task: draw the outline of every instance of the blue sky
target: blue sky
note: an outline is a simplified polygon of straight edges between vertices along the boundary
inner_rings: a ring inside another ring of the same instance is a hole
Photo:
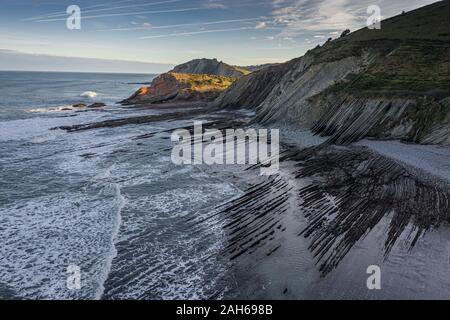
[[[57,56],[130,61],[150,63],[161,63],[165,68],[169,64],[176,64],[200,57],[217,58],[231,64],[246,65],[285,61],[303,55],[305,51],[322,43],[329,37],[335,37],[346,28],[354,30],[364,26],[368,15],[366,11],[369,5],[379,5],[384,18],[434,2],[434,0],[226,0],[93,0],[0,0],[0,54],[4,54],[0,62],[0,69],[7,64],[12,69],[19,59],[11,60],[5,59],[16,51],[20,53]],[[66,8],[70,5],[78,5],[81,9],[81,30],[68,30],[66,26]],[[43,61],[41,67],[46,68]]]

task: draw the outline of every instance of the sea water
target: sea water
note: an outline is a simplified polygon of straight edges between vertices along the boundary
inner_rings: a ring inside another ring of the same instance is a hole
[[[210,256],[216,256],[223,242],[220,226],[197,226],[194,236],[185,226],[190,217],[207,214],[219,203],[235,196],[240,192],[234,186],[215,178],[193,166],[174,166],[170,160],[170,134],[157,135],[153,138],[134,140],[138,135],[190,124],[179,121],[107,128],[74,133],[50,129],[54,127],[159,113],[157,110],[139,110],[120,106],[116,102],[128,97],[144,83],[151,82],[153,75],[19,72],[0,72],[0,298],[83,299],[135,298],[140,299],[207,298],[223,291],[227,281],[223,281],[226,267]],[[81,289],[67,287],[68,267],[79,266]],[[108,106],[98,109],[70,109],[71,104],[103,102]]]

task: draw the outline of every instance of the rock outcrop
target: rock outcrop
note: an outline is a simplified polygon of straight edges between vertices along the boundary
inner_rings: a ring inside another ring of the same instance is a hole
[[[151,86],[146,86],[141,88],[129,98],[121,102],[126,105],[135,104],[159,104],[169,102],[193,102],[198,101],[205,102],[212,101],[236,79],[234,78],[210,75],[204,75],[177,73],[166,73],[159,76],[153,80]]]
[[[251,72],[259,71],[259,70],[275,66],[279,64],[280,63],[266,63],[268,64],[255,65],[240,67],[241,68],[242,68]]]
[[[250,73],[251,72],[244,68],[232,66],[225,63],[216,59],[207,59],[196,59],[177,66],[170,72],[175,73],[203,74],[230,77],[235,77],[237,78]]]
[[[101,102],[95,102],[89,105],[88,105],[84,103],[77,103],[72,105],[71,107],[74,108],[78,109],[81,108],[101,108],[106,106],[106,104]],[[70,107],[69,110],[72,110]]]
[[[74,108],[85,108],[87,105],[84,103],[78,103],[71,106]]]
[[[96,102],[94,103],[89,105],[88,108],[101,108],[106,106],[106,104],[101,102]]]
[[[254,108],[257,114],[256,120],[265,124],[279,124],[312,129],[315,133],[330,137],[330,143],[347,144],[366,137],[401,139],[418,143],[444,144],[449,145],[450,124],[449,120],[450,74],[450,19],[450,1],[442,1],[383,21],[381,30],[370,30],[365,28],[311,50],[302,57],[282,64],[262,69],[239,79],[214,101],[212,108]]]
[[[297,59],[281,65],[269,67],[252,73],[237,80],[212,103],[212,108],[218,109],[225,108],[255,108],[262,103],[292,66],[296,64]]]

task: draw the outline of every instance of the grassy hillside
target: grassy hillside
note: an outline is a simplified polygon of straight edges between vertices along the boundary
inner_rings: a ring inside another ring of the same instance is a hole
[[[352,33],[347,36],[328,43],[309,52],[316,57],[314,64],[330,62],[354,56],[360,56],[366,52],[377,56],[364,72],[358,75],[347,89],[353,92],[378,91],[397,93],[435,94],[444,91],[450,90],[450,1],[446,0],[382,21],[380,30],[364,28]]]
[[[430,42],[406,42],[387,56],[383,56],[376,60],[368,69],[368,70],[353,82],[350,89],[357,90],[386,91],[400,91],[414,93],[436,93],[450,90],[450,44]]]
[[[183,88],[189,89],[193,91],[203,92],[210,91],[222,91],[229,87],[237,78],[221,76],[197,74],[171,73]]]
[[[390,40],[405,40],[424,39],[445,42],[450,42],[450,0],[444,0],[435,3],[382,21],[380,30],[371,30],[364,28],[354,32],[347,37],[345,41],[370,41],[383,39]]]

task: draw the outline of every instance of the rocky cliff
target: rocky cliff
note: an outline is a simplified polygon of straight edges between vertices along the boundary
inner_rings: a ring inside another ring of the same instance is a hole
[[[121,102],[126,105],[135,104],[159,104],[167,102],[193,102],[198,101],[203,102],[212,101],[236,79],[234,78],[210,75],[202,75],[178,73],[166,73],[159,76],[153,80],[150,86],[142,87],[129,98]]]
[[[225,63],[216,59],[196,59],[177,66],[170,72],[177,73],[202,74],[215,75],[219,76],[234,77],[240,77],[244,75],[251,73],[244,68],[232,66]]]
[[[332,143],[347,144],[365,137],[405,139],[414,142],[450,145],[450,110],[449,106],[450,82],[450,1],[441,1],[426,7],[382,21],[381,30],[362,29],[342,38],[329,42],[306,53],[303,57],[275,66],[263,69],[241,78],[215,100],[212,106],[216,108],[250,107],[256,109],[257,114],[256,121],[267,124],[291,125],[302,128],[311,128],[315,133],[330,137]]]
[[[212,107],[217,109],[224,108],[254,108],[260,105],[266,98],[287,72],[296,63],[296,59],[292,61],[278,66],[269,67],[252,73],[246,76],[241,78],[235,82],[214,101]]]
[[[278,63],[266,63],[268,64],[255,65],[240,67],[241,68],[242,68],[249,71],[249,72],[253,72],[258,71],[262,69],[272,67],[278,65]]]

